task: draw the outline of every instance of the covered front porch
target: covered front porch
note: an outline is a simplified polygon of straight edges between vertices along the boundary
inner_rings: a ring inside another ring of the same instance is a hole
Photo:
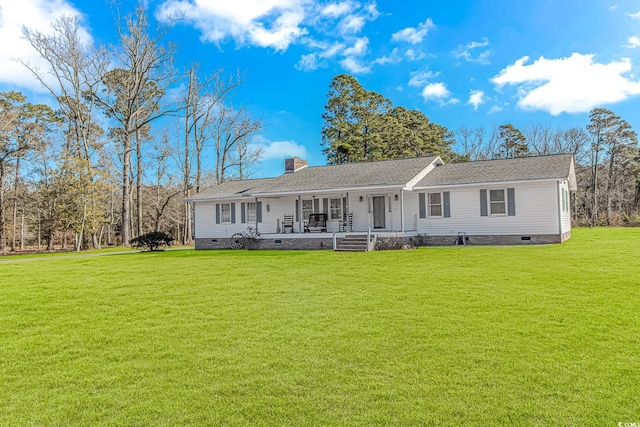
[[[338,192],[310,192],[295,194],[265,194],[256,197],[256,203],[260,203],[264,211],[260,222],[256,222],[256,227],[262,235],[277,238],[284,234],[291,236],[313,234],[316,238],[333,236],[333,233],[365,233],[369,231],[382,235],[386,233],[411,233],[417,231],[417,208],[417,195],[400,187],[382,187]]]

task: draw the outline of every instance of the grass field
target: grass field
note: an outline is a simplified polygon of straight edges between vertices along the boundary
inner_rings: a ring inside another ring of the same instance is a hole
[[[262,251],[179,251],[159,253],[135,253],[71,259],[50,259],[0,265],[0,425],[170,425],[479,425],[617,426],[619,422],[640,422],[640,229],[578,229],[566,244],[548,246],[423,248],[418,250],[357,253]]]

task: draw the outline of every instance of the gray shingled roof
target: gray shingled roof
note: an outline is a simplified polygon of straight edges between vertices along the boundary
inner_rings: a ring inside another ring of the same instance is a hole
[[[215,198],[213,199],[235,198],[245,196],[250,196],[254,192],[266,188],[270,188],[270,184],[278,178],[265,178],[263,179],[258,179],[236,180],[227,181],[208,189],[201,193],[188,198],[187,201],[209,199]]]
[[[259,191],[263,193],[325,190],[371,186],[404,186],[437,158],[435,157],[422,157],[418,158],[369,162],[363,162],[338,165],[311,167],[305,168],[294,173],[285,174],[277,178],[273,185],[273,190]]]
[[[572,154],[567,154],[557,155],[468,162],[439,165],[422,179],[414,188],[433,187],[438,186],[468,184],[487,182],[501,182],[549,179],[567,179],[571,174]]]
[[[278,193],[339,190],[345,188],[376,186],[404,186],[438,157],[421,157],[408,159],[353,163],[338,165],[307,167],[296,172],[286,174],[273,178],[231,181],[225,182],[187,200],[228,198],[253,195]]]

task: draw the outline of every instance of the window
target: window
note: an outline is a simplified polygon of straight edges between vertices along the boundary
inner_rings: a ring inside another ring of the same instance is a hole
[[[251,223],[256,221],[256,203],[254,202],[248,202],[246,206],[247,206],[247,223]]]
[[[231,221],[231,207],[230,203],[225,203],[221,204],[221,222],[224,223],[230,223]]]
[[[339,198],[333,198],[331,199],[330,200],[330,219],[336,219],[340,220],[343,218],[342,215],[342,200]]]
[[[502,215],[506,214],[506,204],[505,191],[502,189],[498,190],[490,190],[490,211],[491,215]]]
[[[313,213],[313,200],[302,200],[303,218],[304,220],[308,220],[311,213]]]
[[[441,193],[428,193],[428,204],[429,208],[428,212],[430,217],[438,217],[442,216],[442,197]]]
[[[564,188],[562,188],[562,200],[563,212],[569,212],[570,200],[568,190],[567,190]]]

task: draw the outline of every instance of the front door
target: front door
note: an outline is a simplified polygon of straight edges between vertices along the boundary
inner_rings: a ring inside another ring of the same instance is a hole
[[[373,196],[372,200],[373,202],[373,225],[374,229],[386,229],[385,216],[385,196]]]

